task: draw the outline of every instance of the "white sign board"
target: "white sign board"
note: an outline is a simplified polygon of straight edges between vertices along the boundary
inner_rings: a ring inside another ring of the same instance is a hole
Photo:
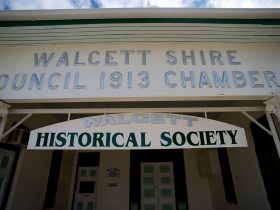
[[[243,98],[250,99],[266,99],[280,90],[280,62],[279,58],[280,46],[273,44],[242,44],[196,43],[168,44],[103,44],[38,46],[0,47],[0,61],[1,65],[0,78],[0,98],[6,102],[45,101],[113,101],[156,100],[209,99],[238,99]]]
[[[247,143],[244,129],[233,125],[213,120],[191,116],[173,114],[151,113],[127,113],[125,114],[101,115],[77,119],[55,124],[34,130],[31,132],[28,145],[28,149],[44,150],[47,149],[84,150],[113,150],[146,149],[168,149],[191,148],[209,148],[232,147],[246,147]]]

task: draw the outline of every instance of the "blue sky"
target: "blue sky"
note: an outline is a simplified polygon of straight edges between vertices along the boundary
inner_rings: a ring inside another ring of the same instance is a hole
[[[139,8],[146,7],[148,0],[0,0],[0,10],[24,10],[47,9],[69,9],[92,8]],[[280,0],[149,0],[149,6],[156,7],[162,7],[185,8],[280,8]]]

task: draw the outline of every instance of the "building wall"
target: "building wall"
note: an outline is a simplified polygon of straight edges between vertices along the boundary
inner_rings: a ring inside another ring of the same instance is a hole
[[[237,204],[232,204],[227,202],[226,200],[221,176],[209,176],[209,184],[212,200],[213,205],[213,209],[218,210],[228,209],[229,210],[246,210],[250,209],[259,210],[270,209],[260,171],[254,147],[254,143],[251,134],[249,126],[250,121],[246,118],[240,113],[229,113],[223,115],[219,120],[230,123],[245,128],[248,144],[249,147],[245,148],[228,148],[227,150],[234,184],[237,198]]]
[[[63,151],[63,154],[61,164],[57,189],[55,203],[54,209],[53,207],[52,210],[60,210],[65,209],[65,210],[69,209],[70,210],[72,206],[72,202],[74,186],[75,181],[76,169],[76,156],[77,152],[75,151]]]
[[[99,178],[97,200],[97,210],[108,210],[112,209],[123,210],[129,210],[129,191],[130,169],[130,151],[101,151],[100,155]],[[107,173],[107,169],[112,167],[120,169],[120,176],[116,178],[112,178],[108,177]],[[118,185],[115,187],[108,187],[109,183],[115,183]]]
[[[190,149],[184,150],[184,156],[189,210],[222,210],[226,209],[233,210],[243,210],[252,209],[257,210],[270,209],[260,171],[254,148],[254,144],[249,127],[250,122],[241,113],[228,113],[222,115],[219,120],[233,124],[245,128],[249,147],[247,148],[232,148],[228,149],[228,154],[234,183],[238,202],[237,206],[226,202],[221,175],[207,176],[201,176],[199,173],[198,160],[197,162],[198,154],[203,150],[197,149]],[[20,158],[10,197],[7,206],[7,210],[38,210],[42,209],[48,177],[52,154],[52,151],[32,151],[23,149]],[[125,210],[129,210],[129,191],[130,169],[130,155],[129,151],[101,151],[100,156],[97,210],[108,210],[112,209]],[[56,196],[55,207],[51,210],[71,209],[75,181],[76,163],[76,151],[64,151],[60,172],[59,182]],[[120,168],[120,178],[109,178],[106,170],[111,167]],[[54,123],[53,119],[44,116],[44,120],[37,121],[33,119],[26,123],[32,128],[33,124]],[[117,183],[117,187],[109,187],[108,183]]]
[[[209,187],[208,178],[199,174],[199,170],[197,158],[198,158],[198,153],[202,150],[190,149],[186,149],[188,150],[184,150],[185,168],[186,177],[187,189],[189,208],[191,210],[213,210],[212,206],[211,195],[209,189]]]
[[[13,184],[6,210],[39,210],[43,208],[45,194],[52,155],[52,151],[35,151],[27,150],[24,148],[21,152]]]

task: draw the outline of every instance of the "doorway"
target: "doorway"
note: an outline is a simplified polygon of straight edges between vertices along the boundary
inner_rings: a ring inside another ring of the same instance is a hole
[[[98,167],[79,167],[78,170],[76,186],[77,186],[75,195],[74,210],[93,210],[96,208],[97,192],[97,188],[96,190],[97,185]]]
[[[142,162],[141,165],[141,210],[176,210],[175,197],[175,191],[173,169],[173,162]]]
[[[174,149],[170,150],[132,150],[130,153],[130,210],[184,210],[188,209],[186,184],[185,169],[183,150],[179,149]]]
[[[77,165],[76,180],[74,196],[73,203],[73,210],[95,210],[96,208],[97,199],[98,177],[99,162],[100,156],[99,152],[79,152],[78,155]]]

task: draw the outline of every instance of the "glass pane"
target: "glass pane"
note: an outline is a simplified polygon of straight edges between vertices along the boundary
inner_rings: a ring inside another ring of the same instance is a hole
[[[144,185],[154,185],[154,177],[144,177]]]
[[[162,189],[161,191],[161,195],[165,197],[171,197],[172,195],[172,190],[170,189]]]
[[[7,169],[8,167],[9,160],[9,156],[5,156],[5,154],[2,159],[2,161],[0,167],[4,169]]]
[[[91,170],[90,172],[90,176],[93,177],[97,176],[96,175],[96,171],[95,170]]]
[[[152,166],[144,166],[144,173],[153,173],[154,171],[154,167]]]
[[[93,202],[89,202],[88,205],[88,206],[87,210],[94,210]]]
[[[183,202],[179,202],[178,205],[178,209],[181,210],[187,210],[186,203]]]
[[[154,198],[155,192],[153,191],[155,190],[151,188],[149,189],[144,189],[144,197],[147,198]]]
[[[132,203],[131,206],[131,210],[138,210],[138,204],[134,203]]]
[[[155,205],[153,204],[144,204],[144,210],[156,210],[155,207]]]
[[[79,189],[79,193],[85,194],[94,193],[95,191],[95,182],[93,181],[80,181]]]
[[[83,203],[82,202],[78,202],[77,206],[77,210],[83,210]]]
[[[173,210],[172,205],[173,204],[163,204],[162,206],[162,210]],[[175,209],[174,208],[174,210],[175,210]]]
[[[163,185],[171,185],[171,177],[161,177],[160,179],[160,183]]]
[[[165,173],[170,173],[171,171],[171,169],[169,165],[161,165],[160,168],[160,172]]]
[[[86,176],[86,170],[81,170],[81,176],[84,177]]]

